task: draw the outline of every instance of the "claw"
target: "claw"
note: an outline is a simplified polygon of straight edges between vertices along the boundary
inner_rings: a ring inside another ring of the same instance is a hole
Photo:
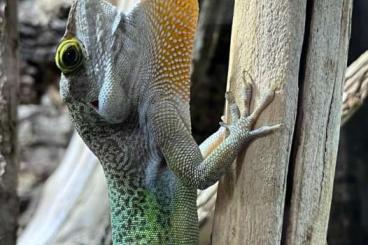
[[[248,116],[250,111],[250,107],[252,95],[252,89],[254,81],[252,77],[248,71],[244,70],[243,73],[243,82],[244,88],[241,94],[241,98],[244,103],[244,111],[242,115],[244,116]],[[249,76],[250,80],[250,82],[245,78],[246,74]]]
[[[230,121],[231,125],[224,123],[224,120],[220,123],[221,127],[225,128],[227,132],[230,132],[230,128],[235,127],[239,127],[246,130],[249,138],[260,137],[269,134],[278,129],[283,125],[279,124],[270,126],[264,126],[254,130],[250,130],[252,126],[261,114],[272,101],[274,97],[275,92],[271,89],[265,92],[262,96],[258,105],[257,105],[252,113],[250,113],[250,106],[252,95],[252,89],[254,81],[252,77],[248,71],[244,70],[243,73],[243,81],[244,89],[241,93],[242,99],[244,103],[245,112],[241,115],[238,107],[236,104],[234,95],[230,91],[225,94],[225,97],[228,103],[230,115]],[[250,81],[246,79],[246,74],[250,79]]]
[[[234,123],[238,121],[240,117],[240,112],[238,106],[237,106],[235,101],[235,97],[231,91],[229,91],[225,93],[225,97],[228,102],[230,114],[230,122]]]
[[[243,70],[243,82],[246,87],[247,85],[248,84],[254,84],[254,80],[249,71],[245,70]],[[250,79],[252,81],[249,83],[247,79],[245,77],[247,74]]]

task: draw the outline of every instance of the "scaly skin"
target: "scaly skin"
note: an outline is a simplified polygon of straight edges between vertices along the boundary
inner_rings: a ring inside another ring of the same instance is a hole
[[[60,84],[62,97],[67,105],[77,130],[85,142],[99,159],[103,167],[108,184],[112,221],[113,244],[198,244],[198,221],[196,207],[196,188],[203,189],[216,182],[230,165],[238,153],[251,138],[269,133],[279,126],[265,127],[251,131],[251,127],[261,112],[272,100],[273,92],[268,93],[252,114],[240,116],[230,93],[227,96],[231,109],[232,124],[227,126],[230,135],[204,159],[191,134],[189,107],[190,75],[191,56],[198,15],[198,0],[145,0],[126,17],[111,5],[101,0],[77,0],[72,6],[64,39],[71,40],[82,50],[83,63],[63,68],[65,47],[58,49],[56,60],[63,73]],[[249,102],[251,85],[245,83],[245,101]]]

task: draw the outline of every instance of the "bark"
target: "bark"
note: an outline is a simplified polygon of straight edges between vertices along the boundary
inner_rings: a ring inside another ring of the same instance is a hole
[[[245,155],[238,158],[235,170],[220,183],[216,207],[213,234],[213,244],[277,244],[281,242],[288,244],[325,244],[339,134],[342,99],[342,91],[343,75],[346,67],[347,51],[352,1],[348,0],[337,0],[262,1],[246,1],[238,0],[235,5],[235,9],[230,60],[229,89],[236,92],[241,88],[241,72],[245,70],[251,73],[256,82],[256,101],[267,87],[276,88],[277,92],[275,100],[263,114],[256,126],[282,122],[284,126],[282,130],[264,139],[258,139],[249,146]]]
[[[342,113],[342,123],[344,123],[350,119],[353,114],[357,111],[364,102],[368,94],[368,51],[363,54],[354,62],[349,66],[346,72],[345,77],[346,80],[344,86],[343,104]]]
[[[307,2],[307,20],[305,41],[303,49],[303,70],[301,74],[301,87],[299,103],[298,120],[294,139],[293,154],[290,160],[290,172],[289,179],[291,195],[290,200],[290,213],[285,216],[285,226],[287,226],[285,237],[287,244],[326,244],[328,223],[332,198],[333,184],[337,154],[341,121],[343,84],[346,65],[350,32],[352,4],[351,0],[332,1],[328,0]]]
[[[17,30],[16,7],[16,1],[10,0],[0,0],[0,225],[0,244],[7,245],[15,244],[16,237],[18,206],[18,202],[16,194],[17,174],[16,149],[16,126],[15,122],[16,118],[16,91],[18,76],[17,47]]]
[[[361,213],[366,213],[356,209],[356,205],[365,207],[366,192],[364,187],[361,191],[362,204],[356,204],[357,200],[351,200],[351,207],[347,204],[354,193],[358,192],[359,186],[366,186],[364,176],[365,170],[364,160],[354,160],[358,162],[349,167],[344,163],[349,156],[353,158],[358,155],[365,155],[365,143],[361,142],[362,150],[357,150],[355,144],[366,139],[365,134],[360,133],[362,126],[352,126],[344,130],[346,137],[351,136],[350,145],[343,141],[339,151],[341,154],[340,165],[345,164],[340,168],[340,172],[336,178],[335,182],[336,188],[334,188],[334,199],[333,203],[336,209],[329,226],[333,230],[329,236],[331,241],[337,240],[345,234],[351,232],[350,236],[359,239],[355,234],[357,230],[355,220],[360,219],[363,224],[363,218],[355,213]],[[360,109],[363,105],[368,93],[367,79],[368,69],[366,65],[368,58],[367,51],[348,67],[345,74],[345,79],[343,97],[342,114],[341,119],[342,126],[349,123],[355,112],[365,109]],[[212,226],[217,189],[217,184],[210,188],[200,192],[198,199],[198,212],[200,223],[202,244],[209,244],[211,233],[206,228]],[[364,125],[366,120],[364,116],[360,116],[360,120],[353,120],[353,124]],[[357,175],[356,180],[363,183],[359,185],[351,183],[351,175]],[[368,233],[362,230],[364,229],[368,230],[365,225],[362,225],[360,238]],[[345,153],[348,148],[355,148],[352,153]],[[351,168],[355,169],[356,173],[354,174]],[[359,138],[359,140],[354,139]]]

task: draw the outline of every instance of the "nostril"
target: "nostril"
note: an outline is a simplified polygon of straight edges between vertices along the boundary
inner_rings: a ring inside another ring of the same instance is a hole
[[[94,108],[98,110],[99,106],[99,101],[97,100],[95,101],[93,101],[90,103]]]

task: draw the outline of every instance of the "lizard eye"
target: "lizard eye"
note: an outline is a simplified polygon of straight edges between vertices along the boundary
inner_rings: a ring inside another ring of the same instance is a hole
[[[76,71],[80,68],[83,63],[83,57],[82,46],[79,40],[75,38],[69,38],[71,39],[66,39],[62,40],[57,49],[55,59],[56,64],[59,69],[65,74],[69,74]]]

